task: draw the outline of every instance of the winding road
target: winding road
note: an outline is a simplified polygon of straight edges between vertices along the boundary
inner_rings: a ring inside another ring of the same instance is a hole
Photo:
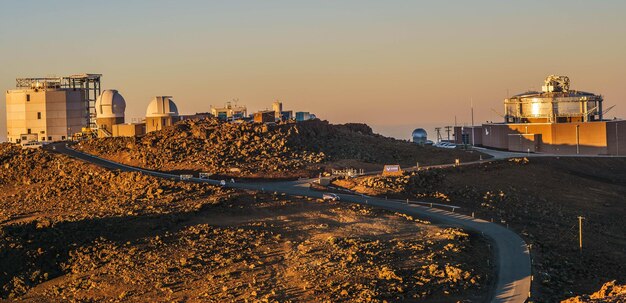
[[[347,194],[338,194],[342,201],[369,205],[410,215],[426,219],[438,224],[461,227],[484,235],[493,245],[497,269],[497,280],[493,289],[491,302],[521,303],[526,302],[530,295],[531,279],[531,264],[529,251],[527,245],[515,232],[500,225],[479,219],[435,208],[406,203],[402,201],[390,200],[372,197]],[[227,183],[226,186],[231,188],[282,193],[289,195],[302,196],[321,198],[323,193],[309,189],[310,179],[287,182],[239,183]],[[97,165],[114,170],[129,171],[136,171],[162,178],[180,180],[180,176],[125,165],[82,153],[68,147],[66,143],[61,142],[48,145],[45,149],[60,153]],[[196,178],[186,179],[186,181],[219,185],[220,181]]]

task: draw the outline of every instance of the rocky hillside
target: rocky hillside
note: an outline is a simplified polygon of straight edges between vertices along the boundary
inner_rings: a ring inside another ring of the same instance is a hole
[[[577,297],[561,301],[561,303],[621,303],[626,302],[626,285],[617,285],[615,280],[604,284],[600,290],[590,295],[577,296]]]
[[[458,212],[506,225],[518,232],[532,247],[534,278],[532,293],[536,302],[557,302],[576,294],[590,293],[597,289],[602,281],[610,280],[625,281],[626,277],[626,221],[626,158],[591,158],[520,158],[452,168],[424,170],[396,177],[368,176],[352,179],[336,179],[333,184],[367,194],[404,199],[409,198],[455,205],[461,207]],[[578,250],[578,216],[583,216],[583,253]]]
[[[0,144],[0,301],[41,302],[306,302],[320,301],[341,302],[441,302],[441,297],[453,302],[469,298],[474,302],[484,301],[493,276],[492,270],[483,261],[491,256],[484,239],[456,228],[441,228],[415,218],[373,208],[336,202],[319,204],[310,199],[224,189],[206,185],[163,180],[135,173],[110,171],[43,150],[25,150],[10,144]]]
[[[210,186],[159,179],[134,172],[114,172],[60,155],[52,154],[41,150],[23,149],[12,144],[2,143],[0,149],[0,222],[29,218],[48,213],[53,213],[58,217],[54,220],[74,220],[107,216],[116,216],[132,214],[146,214],[167,213],[175,211],[191,210],[201,207],[203,203],[213,203],[216,194],[222,195],[222,189]]]
[[[270,126],[261,124],[241,124],[223,123],[214,118],[202,120],[187,120],[160,131],[150,133],[140,138],[105,138],[82,142],[76,147],[84,151],[131,165],[136,165],[152,169],[172,171],[202,171],[234,176],[259,177],[289,177],[314,175],[329,166],[336,167],[370,168],[381,169],[383,164],[399,164],[413,166],[419,161],[422,165],[441,163],[452,163],[456,157],[466,161],[479,159],[477,154],[453,150],[443,150],[430,147],[421,147],[407,142],[384,137],[373,133],[367,125],[357,124],[333,125],[323,121],[311,121]]]
[[[125,230],[108,226],[127,217],[143,216],[148,217],[170,215],[174,213],[195,211],[229,198],[228,193],[217,187],[163,180],[135,173],[110,171],[59,155],[51,154],[42,150],[25,149],[4,142],[0,147],[0,269],[0,297],[19,296],[35,285],[64,274],[63,264],[68,253],[78,245],[97,239],[101,235],[93,230],[104,228],[119,234]],[[60,234],[59,229],[66,231]]]

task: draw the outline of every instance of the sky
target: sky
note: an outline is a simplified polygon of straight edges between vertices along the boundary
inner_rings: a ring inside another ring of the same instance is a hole
[[[503,101],[506,96],[530,90],[539,90],[546,76],[553,74],[570,76],[572,89],[603,94],[606,106],[617,105],[607,116],[626,118],[626,17],[626,1],[537,1],[480,0],[472,1],[383,1],[355,0],[175,1],[147,0],[67,1],[3,0],[0,4],[0,88],[14,89],[16,77],[61,76],[80,73],[101,73],[103,89],[118,89],[127,102],[126,119],[145,117],[145,110],[153,95],[171,95],[183,114],[209,111],[210,105],[219,106],[235,98],[251,112],[271,107],[273,100],[282,100],[285,109],[311,112],[332,123],[363,122],[385,135],[407,140],[414,128],[425,127],[431,139],[436,126],[470,123],[470,103],[474,106],[475,122],[502,121]],[[5,102],[0,102],[0,141],[6,139]]]

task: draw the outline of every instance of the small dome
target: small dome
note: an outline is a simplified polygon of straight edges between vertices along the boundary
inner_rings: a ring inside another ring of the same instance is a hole
[[[123,118],[125,113],[126,103],[123,97],[119,94],[117,90],[104,90],[101,94],[97,99],[95,104],[96,114],[96,118]]]
[[[177,116],[179,115],[178,110],[176,105],[173,101],[170,96],[158,96],[153,98],[149,105],[148,105],[146,113],[146,117],[160,117]]]
[[[412,132],[412,138],[414,143],[423,144],[427,141],[427,133],[424,129],[420,128],[416,129]]]

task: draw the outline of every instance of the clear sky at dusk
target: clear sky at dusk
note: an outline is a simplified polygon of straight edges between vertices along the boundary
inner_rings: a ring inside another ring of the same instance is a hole
[[[477,122],[503,120],[490,109],[503,112],[502,102],[506,95],[539,88],[548,74],[568,75],[572,81],[572,88],[602,94],[605,98],[605,107],[618,104],[607,116],[626,117],[626,1],[371,1],[367,0],[321,1],[234,1],[43,1],[8,0],[0,2],[0,86],[5,90],[15,88],[15,78],[83,73],[103,73],[103,88],[117,88],[127,101],[126,117],[144,117],[147,103],[155,95],[172,95],[182,113],[207,112],[211,104],[218,106],[236,97],[252,111],[271,107],[271,101],[282,100],[286,109],[310,111],[334,123],[365,122],[382,134],[408,139],[412,128],[452,124],[456,115],[460,124],[470,122],[469,103],[473,98]],[[5,139],[5,103],[0,101],[0,141]]]

